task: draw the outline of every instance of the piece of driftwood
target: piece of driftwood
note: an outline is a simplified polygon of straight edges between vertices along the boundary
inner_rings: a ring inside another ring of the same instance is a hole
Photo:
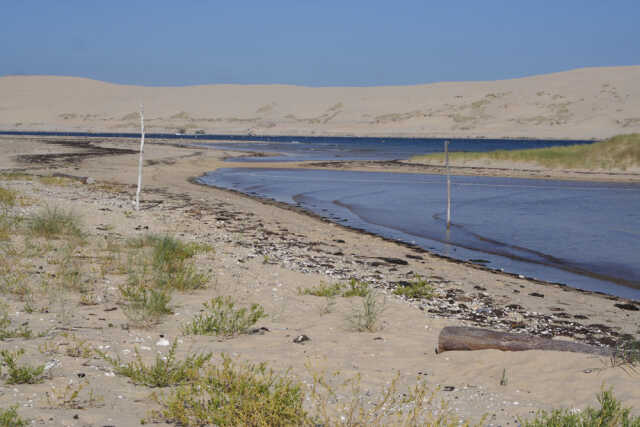
[[[447,351],[464,351],[490,349],[495,349],[506,351],[543,350],[576,352],[606,356],[612,356],[612,350],[608,348],[603,348],[580,343],[544,338],[531,335],[510,333],[470,327],[444,327],[440,333],[436,353],[441,353]]]

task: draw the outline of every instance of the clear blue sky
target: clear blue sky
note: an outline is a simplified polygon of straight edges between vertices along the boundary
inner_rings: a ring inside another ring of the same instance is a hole
[[[640,65],[640,0],[461,0],[455,1],[381,0],[255,0],[200,1],[72,0],[0,0],[0,75],[15,74],[72,75],[119,83],[149,85],[182,85],[216,83],[280,83],[315,86],[336,85],[400,85],[446,81],[504,79],[591,66]]]

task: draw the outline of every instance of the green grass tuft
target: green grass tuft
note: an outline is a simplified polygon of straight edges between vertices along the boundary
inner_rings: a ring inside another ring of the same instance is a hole
[[[17,193],[12,190],[0,187],[0,241],[10,240],[11,233],[19,218],[15,218],[11,213],[11,210],[16,204]]]
[[[339,283],[331,284],[322,283],[318,285],[310,288],[298,288],[298,293],[301,295],[310,295],[322,297],[332,297],[336,296],[341,295],[343,288],[343,284]]]
[[[407,298],[417,299],[419,298],[430,299],[434,297],[434,287],[421,277],[417,276],[415,279],[406,286],[401,286],[397,288],[392,292],[396,295],[403,296]]]
[[[128,246],[135,249],[152,248],[148,259],[143,262],[150,264],[153,286],[166,289],[175,289],[181,291],[199,289],[205,287],[209,279],[206,275],[198,272],[190,259],[198,253],[212,250],[210,246],[193,243],[184,243],[179,240],[169,236],[148,235],[128,241]]]
[[[396,426],[435,426],[439,427],[470,426],[469,422],[459,419],[444,399],[438,399],[438,389],[430,390],[426,382],[419,381],[403,393],[398,388],[399,372],[387,385],[377,392],[362,389],[360,374],[345,380],[336,381],[324,372],[315,372],[307,365],[313,378],[309,400],[312,426],[373,426],[380,427],[389,425]],[[483,425],[484,418],[477,425]]]
[[[0,340],[3,340],[11,338],[25,338],[27,339],[32,337],[33,333],[29,327],[25,325],[22,325],[17,328],[11,328],[11,322],[6,312],[5,312],[0,315]]]
[[[43,237],[47,239],[56,239],[62,237],[69,237],[82,238],[83,234],[80,227],[80,221],[78,217],[71,212],[64,211],[57,208],[50,208],[48,207],[28,219],[28,228],[32,235],[36,237]]]
[[[365,282],[353,278],[346,284],[341,283],[329,284],[320,283],[322,284],[309,288],[298,288],[298,293],[301,295],[310,295],[322,297],[333,297],[337,296],[350,297],[358,296],[363,297],[367,295],[370,290],[369,285]]]
[[[210,366],[200,381],[173,389],[167,396],[159,399],[163,409],[152,414],[153,421],[163,421],[186,426],[216,425],[221,426],[235,426],[239,425],[256,426],[308,425],[308,418],[303,408],[304,394],[301,384],[285,376],[277,375],[264,364],[234,364],[229,357],[223,356],[222,365]]]
[[[640,370],[640,340],[636,339],[632,336],[628,335],[623,335],[616,346],[616,348],[611,357],[611,363],[612,367],[620,367],[624,369],[628,369],[636,372]]]
[[[527,427],[608,427],[624,426],[625,427],[640,427],[640,417],[634,417],[630,415],[631,410],[622,406],[621,402],[616,400],[611,390],[602,390],[597,399],[601,407],[597,409],[589,407],[580,412],[575,412],[564,409],[553,410],[552,412],[540,411],[533,420],[520,420],[522,426]]]
[[[157,289],[141,286],[137,283],[130,281],[126,284],[119,287],[120,293],[126,304],[124,311],[128,318],[137,323],[145,325],[150,325],[158,322],[163,316],[174,313],[169,305],[172,296],[166,291],[162,289]]]
[[[14,191],[0,186],[0,208],[4,209],[9,208],[15,206],[17,193]]]
[[[33,175],[21,172],[1,172],[0,175],[0,180],[9,181],[32,181],[33,179]]]
[[[132,321],[144,324],[152,324],[159,321],[161,317],[172,312],[169,306],[172,290],[184,291],[204,288],[210,278],[205,274],[198,272],[192,258],[196,253],[213,250],[208,246],[195,243],[184,243],[179,240],[169,236],[146,235],[128,241],[127,245],[131,251],[128,272],[128,282],[120,287],[120,292],[126,303],[126,308],[125,312]]]
[[[249,309],[245,308],[236,309],[235,304],[230,297],[224,298],[219,296],[203,304],[205,308],[205,312],[197,315],[191,322],[183,326],[183,330],[184,334],[203,335],[232,336],[244,333],[252,326],[262,318],[266,316],[262,307],[257,304],[252,304]]]
[[[44,365],[33,367],[29,365],[22,366],[18,366],[17,361],[24,353],[24,349],[21,348],[14,352],[10,352],[9,350],[0,350],[0,357],[3,363],[7,366],[8,372],[8,376],[6,380],[6,384],[32,384],[41,383],[43,380]]]
[[[373,332],[380,329],[379,322],[379,318],[385,308],[384,300],[382,303],[378,302],[377,296],[375,292],[369,291],[362,300],[362,304],[360,308],[356,308],[347,319],[351,323],[352,328],[360,332]]]
[[[30,424],[25,420],[20,417],[17,412],[17,406],[13,406],[11,407],[0,411],[0,427],[25,427]]]
[[[176,361],[177,342],[177,338],[173,343],[169,351],[166,356],[157,355],[154,363],[150,365],[145,365],[137,349],[135,360],[124,365],[119,357],[113,358],[102,352],[96,350],[101,357],[111,364],[118,375],[129,377],[134,384],[150,387],[167,387],[180,385],[196,381],[200,378],[200,371],[212,357],[212,353],[193,355],[189,355],[182,361]]]
[[[355,297],[353,296],[366,297],[370,292],[369,285],[365,282],[352,278],[349,282],[346,288],[342,294],[343,297]]]

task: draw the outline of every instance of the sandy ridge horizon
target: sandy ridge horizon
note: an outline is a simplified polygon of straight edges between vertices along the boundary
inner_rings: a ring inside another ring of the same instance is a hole
[[[622,133],[640,132],[640,66],[589,68],[497,81],[443,82],[403,86],[310,87],[278,84],[270,85],[217,84],[192,86],[134,86],[103,82],[82,77],[50,76],[0,76],[0,130],[32,130],[114,132],[137,131],[139,127],[138,106],[144,103],[146,127],[149,132],[218,133],[272,135],[330,135],[441,137],[482,137],[598,139]]]

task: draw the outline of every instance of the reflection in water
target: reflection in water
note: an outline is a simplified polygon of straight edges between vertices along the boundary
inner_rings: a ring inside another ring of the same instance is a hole
[[[202,178],[204,183],[237,190],[301,206],[342,224],[376,233],[391,238],[415,244],[434,252],[460,259],[485,260],[488,266],[589,290],[597,290],[631,298],[640,298],[640,264],[637,259],[640,248],[640,185],[615,184],[476,177],[452,177],[452,227],[447,231],[445,218],[446,200],[445,176],[434,175],[310,170],[221,169]]]

